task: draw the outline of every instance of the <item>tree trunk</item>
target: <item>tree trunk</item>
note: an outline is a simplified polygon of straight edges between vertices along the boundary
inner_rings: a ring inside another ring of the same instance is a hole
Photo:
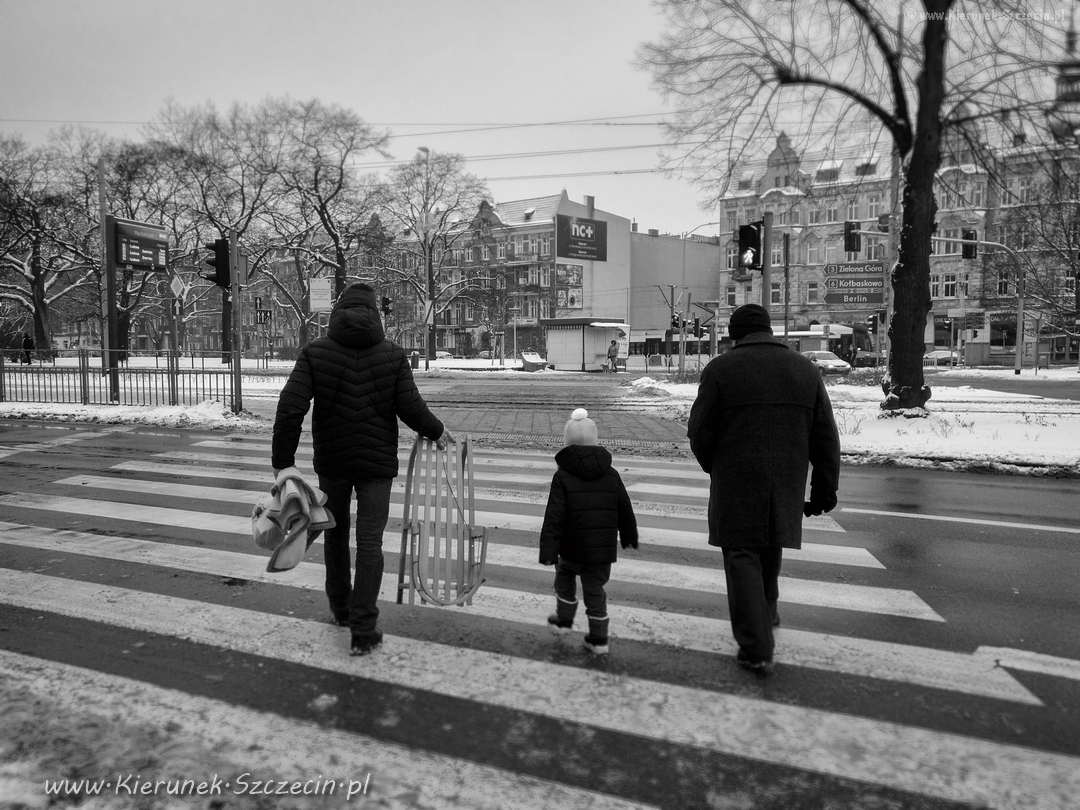
[[[895,307],[889,330],[891,348],[888,374],[882,384],[885,399],[881,404],[881,409],[892,410],[923,407],[932,394],[924,379],[922,361],[925,350],[924,336],[927,316],[932,306],[929,291],[930,255],[937,208],[934,196],[934,182],[941,158],[942,125],[940,115],[944,91],[945,50],[948,38],[944,19],[927,19],[923,39],[924,65],[917,79],[919,95],[914,142],[904,181],[903,194],[903,225],[900,234],[897,265],[891,279]],[[927,11],[947,12],[952,0],[937,3],[926,2]]]

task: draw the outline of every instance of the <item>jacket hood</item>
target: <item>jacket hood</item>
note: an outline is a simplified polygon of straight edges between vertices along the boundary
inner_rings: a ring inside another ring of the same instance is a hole
[[[603,447],[592,445],[573,445],[562,448],[555,457],[558,466],[578,478],[585,480],[595,480],[603,477],[612,466],[612,457],[609,451]]]
[[[366,285],[351,285],[344,291],[336,303],[331,313],[329,321],[328,336],[340,344],[352,348],[366,348],[380,343],[385,336],[374,291]]]

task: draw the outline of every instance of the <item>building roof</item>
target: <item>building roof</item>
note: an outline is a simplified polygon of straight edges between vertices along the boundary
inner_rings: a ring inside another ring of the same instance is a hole
[[[494,211],[505,225],[511,226],[535,223],[549,223],[553,221],[560,203],[565,196],[565,191],[556,195],[504,202],[497,202],[494,206]]]

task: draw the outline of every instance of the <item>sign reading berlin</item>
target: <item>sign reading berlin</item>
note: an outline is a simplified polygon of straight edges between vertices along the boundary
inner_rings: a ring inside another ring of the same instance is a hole
[[[556,214],[556,228],[557,256],[561,258],[580,259],[598,261],[607,261],[607,222]]]

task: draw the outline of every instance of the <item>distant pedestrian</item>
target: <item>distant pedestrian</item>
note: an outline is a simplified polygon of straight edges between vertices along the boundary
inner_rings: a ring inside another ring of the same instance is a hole
[[[295,456],[306,413],[314,400],[311,428],[314,449],[313,466],[336,524],[323,535],[327,594],[335,623],[350,627],[352,655],[366,655],[382,643],[383,633],[377,629],[378,599],[384,567],[382,537],[388,518],[393,479],[398,473],[398,419],[443,448],[455,438],[430,411],[417,389],[405,350],[385,338],[374,288],[356,283],[344,291],[331,312],[327,337],[308,342],[300,351],[293,370],[280,395],[273,432],[272,461],[275,473],[294,466]],[[354,582],[350,557],[350,503],[356,493],[356,557]]]
[[[32,364],[31,352],[35,349],[35,344],[33,339],[29,334],[24,332],[21,345],[23,352],[23,357],[21,362],[25,364]]]
[[[540,537],[540,563],[555,566],[556,612],[548,618],[548,624],[556,633],[566,633],[572,628],[578,605],[575,582],[580,578],[589,630],[583,644],[591,652],[600,655],[609,653],[607,601],[604,587],[610,577],[611,565],[617,558],[617,546],[638,548],[638,534],[636,520],[628,494],[619,473],[613,468],[611,452],[598,445],[597,427],[584,408],[577,408],[564,428],[564,447],[555,457],[558,468],[553,478]]]
[[[769,312],[759,305],[751,304],[737,308],[730,318],[729,333],[735,344],[729,352],[712,360],[704,369],[687,425],[691,449],[703,470],[710,473],[709,544],[722,548],[732,629],[739,648],[737,659],[741,666],[764,673],[772,664],[775,643],[773,628],[780,623],[777,607],[783,548],[800,549],[802,517],[830,511],[837,504],[840,452],[839,435],[822,376],[812,362],[773,337]],[[810,500],[804,503],[808,464],[813,466]]]
[[[619,351],[616,340],[612,340],[610,345],[607,350],[608,371],[613,372],[617,372],[618,355]]]

